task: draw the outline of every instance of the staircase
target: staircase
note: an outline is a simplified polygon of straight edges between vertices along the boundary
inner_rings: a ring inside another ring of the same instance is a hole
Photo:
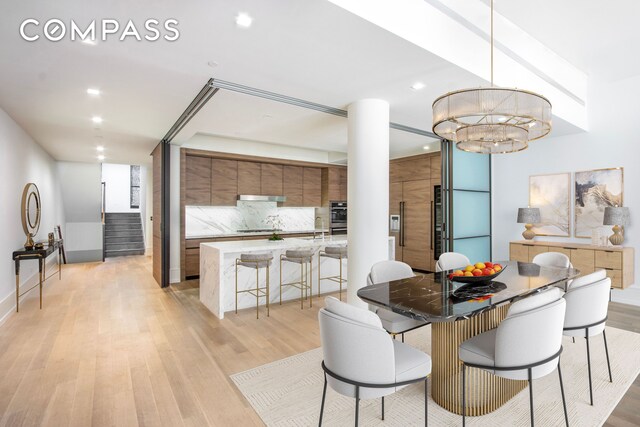
[[[112,257],[132,255],[143,255],[145,250],[141,219],[140,213],[105,213],[105,257]]]

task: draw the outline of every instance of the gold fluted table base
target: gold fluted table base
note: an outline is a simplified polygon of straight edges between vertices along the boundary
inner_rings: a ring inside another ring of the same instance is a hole
[[[462,415],[462,364],[458,356],[458,347],[464,341],[485,331],[495,328],[505,318],[508,308],[508,304],[467,319],[453,322],[432,323],[432,352],[431,356],[433,360],[432,383],[432,397],[436,403],[451,412]],[[501,378],[480,369],[468,367],[466,371],[466,414],[470,416],[477,416],[489,413],[499,408],[527,386],[527,382]]]

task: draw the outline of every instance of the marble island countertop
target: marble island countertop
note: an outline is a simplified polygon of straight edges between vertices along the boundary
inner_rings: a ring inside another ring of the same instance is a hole
[[[312,247],[316,247],[328,245],[347,245],[347,238],[344,234],[339,236],[327,236],[324,240],[321,238],[286,238],[280,241],[260,240],[247,240],[237,241],[219,242],[201,243],[201,247],[204,246],[217,249],[221,254],[258,251],[285,250],[295,248]]]
[[[264,236],[270,236],[274,231],[258,231],[256,232],[238,232],[219,234],[195,235],[190,235],[185,237],[186,240],[196,239],[200,239],[234,237],[241,237]],[[278,234],[284,236],[294,234],[315,234],[313,233],[321,234],[323,231],[327,236],[330,230],[326,229],[314,229],[312,230],[300,230],[278,231]]]

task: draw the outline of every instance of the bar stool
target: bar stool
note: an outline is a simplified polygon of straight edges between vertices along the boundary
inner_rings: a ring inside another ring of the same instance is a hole
[[[236,259],[235,274],[235,287],[236,291],[235,300],[235,312],[238,313],[238,294],[247,293],[256,297],[256,318],[259,319],[259,298],[264,296],[266,300],[267,316],[269,316],[269,277],[270,267],[273,257],[272,253],[250,253],[248,254],[241,254],[239,258]],[[242,266],[255,269],[256,271],[256,287],[254,288],[243,290],[238,290],[238,266]],[[259,272],[261,268],[266,268],[266,287],[259,287]]]
[[[341,301],[342,288],[342,284],[348,280],[343,279],[342,259],[347,259],[347,246],[326,246],[324,250],[319,251],[318,258],[318,295],[321,295],[321,280],[330,280],[339,284],[340,289],[339,298]],[[339,261],[339,274],[337,275],[322,277],[321,274],[321,270],[320,266],[322,257],[336,259]]]
[[[312,278],[311,274],[312,266],[312,258],[314,253],[314,249],[306,249],[304,250],[288,250],[280,256],[280,304],[282,304],[282,286],[293,286],[300,289],[300,295],[301,309],[304,308],[304,299],[310,299],[310,307],[312,307]],[[283,262],[290,262],[300,264],[300,280],[295,282],[283,283],[282,278],[283,266]]]

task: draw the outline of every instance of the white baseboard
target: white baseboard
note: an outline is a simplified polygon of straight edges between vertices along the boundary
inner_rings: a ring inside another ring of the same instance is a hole
[[[16,293],[14,289],[10,294],[5,297],[0,303],[0,325],[2,325],[11,315],[15,313],[16,305]],[[19,293],[26,292],[30,287],[35,286],[38,282],[38,273],[36,272],[21,282]],[[46,270],[50,275],[57,267],[57,255],[46,261]],[[37,294],[38,291],[35,289],[26,296],[33,294],[31,293]],[[25,296],[21,299],[24,300]]]

